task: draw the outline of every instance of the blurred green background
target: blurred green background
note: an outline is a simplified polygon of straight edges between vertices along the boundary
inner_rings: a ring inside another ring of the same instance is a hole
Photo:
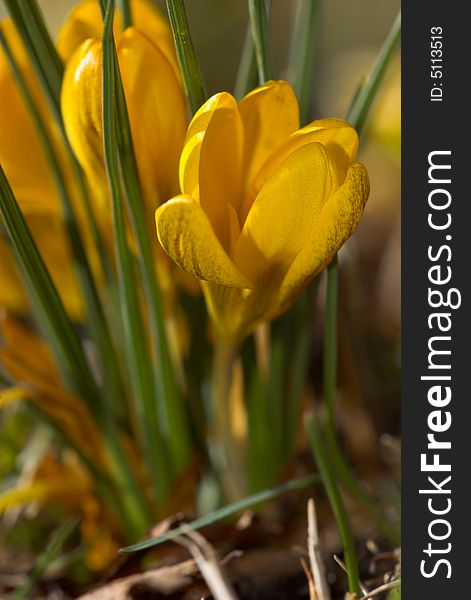
[[[345,112],[346,105],[358,82],[358,73],[367,71],[370,57],[374,56],[381,44],[400,6],[399,0],[359,0],[352,2],[345,0],[325,0],[321,3],[321,21],[319,25],[319,51],[317,59],[320,109],[328,110],[333,115],[334,110]],[[233,85],[248,20],[247,0],[187,0],[186,5],[194,42],[209,92],[213,93],[222,89],[230,90]],[[271,36],[274,71],[276,78],[286,78],[287,60],[289,52],[289,41],[297,8],[304,0],[272,0]],[[40,4],[47,18],[52,32],[56,33],[68,10],[76,4],[76,0],[40,0]],[[165,0],[155,0],[158,6],[165,11]],[[5,16],[5,8],[0,3],[0,16]],[[343,82],[340,90],[338,82]],[[346,56],[351,59],[345,63]]]

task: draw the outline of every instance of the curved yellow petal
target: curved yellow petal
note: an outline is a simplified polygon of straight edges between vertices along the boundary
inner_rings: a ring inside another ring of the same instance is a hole
[[[85,0],[77,5],[67,16],[58,34],[56,46],[63,61],[67,62],[78,47],[88,39],[102,39],[103,21],[99,4],[96,0]],[[171,63],[174,69],[178,72],[178,67],[170,27],[158,9],[149,0],[131,0],[131,9],[133,25],[160,49]],[[119,37],[123,30],[123,19],[120,11],[116,9],[113,27],[115,36]]]
[[[148,210],[151,211],[150,219],[158,205],[178,193],[178,165],[186,131],[186,102],[183,88],[170,63],[160,49],[133,27],[127,29],[120,37],[117,44],[118,56],[126,99],[138,169]]]
[[[64,75],[61,94],[61,104],[63,119],[67,135],[76,156],[95,189],[106,189],[106,176],[104,164],[102,134],[102,110],[101,106],[102,90],[102,70],[101,66],[102,58],[101,42],[90,39],[82,44],[72,56],[67,65]]]
[[[369,179],[365,166],[358,163],[352,165],[348,170],[345,181],[335,194],[330,197],[317,217],[307,240],[291,266],[283,281],[278,300],[278,312],[298,294],[308,282],[328,264],[358,225],[369,194]]]
[[[254,201],[236,246],[234,262],[245,276],[255,284],[266,285],[267,281],[284,274],[303,246],[326,200],[335,190],[334,168],[327,153],[322,145],[317,142],[303,146],[288,156],[277,170],[267,181]]]
[[[177,77],[180,78],[180,73],[172,35],[168,22],[152,2],[148,0],[131,0],[131,8],[133,23],[134,27],[146,36],[165,56],[172,66]]]
[[[63,61],[66,63],[81,44],[89,39],[102,39],[103,21],[100,8],[99,3],[94,0],[86,0],[81,2],[70,11],[58,33],[56,47]],[[114,25],[115,34],[119,32],[122,28],[121,23],[121,16],[117,10]]]
[[[160,207],[156,212],[157,235],[162,246],[166,252],[184,271],[201,279],[222,285],[243,289],[252,287],[246,279],[239,271],[222,247],[213,230],[210,222],[198,202],[188,197],[181,196],[171,200]]]
[[[323,144],[338,163],[339,167],[346,171],[348,167],[355,159],[358,151],[359,139],[357,132],[349,123],[340,119],[330,118],[316,120],[302,128],[291,137],[295,140],[302,136],[307,136],[313,141],[317,141]]]
[[[247,182],[246,187],[250,186],[252,179],[269,156],[279,148],[299,126],[299,110],[297,98],[291,86],[286,81],[270,81],[251,92],[239,102],[239,110],[244,129],[245,138],[244,149],[244,176]]]
[[[21,207],[30,211],[50,211],[56,214],[60,213],[60,203],[55,184],[32,118],[15,81],[6,57],[0,47],[0,161],[19,203]],[[52,120],[47,105],[15,28],[10,20],[3,20],[0,26],[38,108],[45,124],[49,127]]]
[[[336,165],[333,173],[336,174],[337,186],[342,183],[349,166],[356,156],[359,141],[357,132],[353,127],[344,121],[337,119],[323,119],[315,121],[307,126],[293,133],[265,162],[253,178],[251,186],[246,192],[242,209],[240,214],[241,222],[244,223],[253,201],[267,180],[279,167],[288,156],[303,146],[316,142],[324,146],[331,159]]]
[[[195,115],[190,124],[180,164],[180,182],[182,193],[191,195],[200,201],[202,207],[209,219],[217,236],[224,248],[228,248],[230,233],[228,225],[226,204],[232,204],[237,213],[240,199],[242,154],[243,148],[243,129],[236,101],[229,93],[219,93],[209,99]]]

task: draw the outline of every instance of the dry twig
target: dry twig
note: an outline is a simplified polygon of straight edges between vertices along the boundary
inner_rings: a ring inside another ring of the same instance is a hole
[[[234,590],[222,572],[218,558],[214,549],[208,541],[199,533],[188,527],[184,535],[176,537],[174,541],[186,548],[192,555],[208,587],[216,600],[238,600]]]
[[[324,564],[321,556],[315,506],[314,500],[311,497],[308,502],[307,515],[308,513],[308,550],[310,563],[310,567],[313,577],[318,600],[331,600],[330,592],[326,577]]]

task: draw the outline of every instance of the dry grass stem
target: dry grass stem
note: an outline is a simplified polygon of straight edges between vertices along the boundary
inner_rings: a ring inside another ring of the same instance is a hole
[[[390,582],[380,586],[376,588],[361,598],[359,599],[362,600],[368,600],[373,597],[378,595],[383,592],[388,591],[400,585],[400,580],[397,580]]]
[[[320,548],[315,504],[314,500],[310,498],[307,505],[308,525],[308,550],[311,570],[313,577],[317,594],[318,600],[331,600],[330,592],[326,577],[324,564],[322,558]]]
[[[219,560],[215,551],[211,544],[199,533],[188,527],[184,535],[175,538],[176,542],[186,548],[192,555],[208,587],[216,600],[239,600],[231,585],[223,574]]]
[[[334,554],[333,557],[334,561],[339,565],[344,572],[348,575],[348,571],[344,562],[338,556]],[[368,592],[362,583],[360,581],[360,587],[363,594],[367,596]]]

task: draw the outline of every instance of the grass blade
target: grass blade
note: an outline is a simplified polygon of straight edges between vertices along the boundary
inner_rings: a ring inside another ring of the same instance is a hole
[[[259,84],[261,85],[272,79],[272,74],[269,51],[268,28],[268,21],[267,12],[264,0],[249,0],[248,4],[249,8],[249,13],[256,58],[259,77]]]
[[[146,530],[147,525],[145,505],[135,506],[140,494],[122,449],[113,421],[106,412],[97,385],[82,349],[79,339],[69,319],[52,280],[32,237],[3,171],[0,165],[0,209],[11,244],[41,330],[52,350],[62,376],[71,391],[81,398],[90,409],[103,433],[111,462],[112,471],[128,511],[126,515],[130,527],[135,534]]]
[[[349,591],[353,594],[359,596],[361,592],[358,565],[355,550],[354,542],[346,510],[341,496],[336,483],[336,474],[330,462],[322,436],[320,429],[315,423],[312,415],[308,415],[306,419],[306,426],[310,441],[312,450],[314,456],[333,511],[336,519],[342,541],[349,583]]]
[[[156,375],[154,390],[156,394],[154,402],[147,406],[149,417],[154,420],[155,426],[161,423],[161,432],[165,438],[175,470],[178,474],[187,466],[190,456],[190,443],[187,419],[182,397],[177,385],[175,370],[171,358],[165,323],[165,313],[154,266],[154,259],[145,217],[131,133],[130,125],[114,41],[110,33],[110,39],[105,42],[109,44],[114,61],[115,94],[117,127],[116,134],[119,166],[124,188],[128,211],[139,251],[138,263],[149,309],[150,322],[155,351]]]
[[[340,447],[336,432],[335,405],[335,397],[337,382],[337,324],[338,282],[338,265],[337,258],[333,259],[327,270],[326,303],[324,341],[324,357],[323,390],[326,425],[326,437],[332,461],[344,487],[364,506],[368,509],[385,535],[395,543],[398,543],[398,535],[385,521],[373,501],[361,486]],[[361,134],[371,106],[400,38],[401,14],[399,13],[379,53],[376,61],[369,75],[356,91],[347,119],[357,130]]]
[[[257,64],[255,54],[255,50],[251,28],[248,26],[245,37],[234,89],[234,96],[239,100],[247,94],[251,90],[257,86]]]
[[[12,600],[22,600],[29,597],[33,591],[36,584],[40,579],[46,570],[48,566],[56,557],[66,542],[78,526],[79,522],[79,517],[72,517],[63,524],[53,533],[49,542],[46,547],[38,556],[32,570],[26,583],[14,592],[12,596]]]
[[[132,11],[131,7],[130,0],[120,0],[120,4],[123,17],[123,28],[125,29],[132,26],[133,22],[132,15]]]
[[[401,12],[399,12],[388,35],[366,80],[358,89],[356,96],[347,116],[347,121],[351,123],[357,130],[359,134],[361,134],[371,106],[388,66],[399,43],[401,30]]]
[[[177,56],[187,95],[191,112],[193,114],[202,106],[207,97],[200,69],[193,46],[188,24],[185,7],[184,0],[167,0],[167,9],[174,39]]]
[[[221,520],[265,502],[272,500],[288,492],[300,490],[317,483],[321,481],[319,476],[315,474],[303,478],[289,481],[281,485],[272,488],[249,496],[241,500],[225,506],[207,515],[175,529],[166,534],[154,537],[133,545],[121,549],[120,552],[125,553],[134,552],[147,549],[173,539],[187,532],[189,528],[193,530],[197,530]]]
[[[314,68],[318,37],[318,26],[320,7],[320,0],[302,0],[298,7],[298,13],[296,19],[296,25],[292,37],[292,45],[289,60],[289,72],[293,81],[293,86],[299,101],[301,124],[305,124],[309,119],[309,115],[311,106],[312,86],[315,73]]]
[[[147,338],[143,323],[137,290],[132,256],[128,246],[123,201],[121,190],[118,154],[117,111],[115,60],[112,27],[114,8],[113,2],[108,2],[103,35],[103,136],[105,160],[112,202],[119,287],[121,302],[123,328],[125,336],[128,365],[134,401],[140,426],[145,455],[158,500],[162,503],[169,492],[169,476],[165,450],[159,432],[155,402],[156,395],[152,370],[151,355],[146,343]]]

